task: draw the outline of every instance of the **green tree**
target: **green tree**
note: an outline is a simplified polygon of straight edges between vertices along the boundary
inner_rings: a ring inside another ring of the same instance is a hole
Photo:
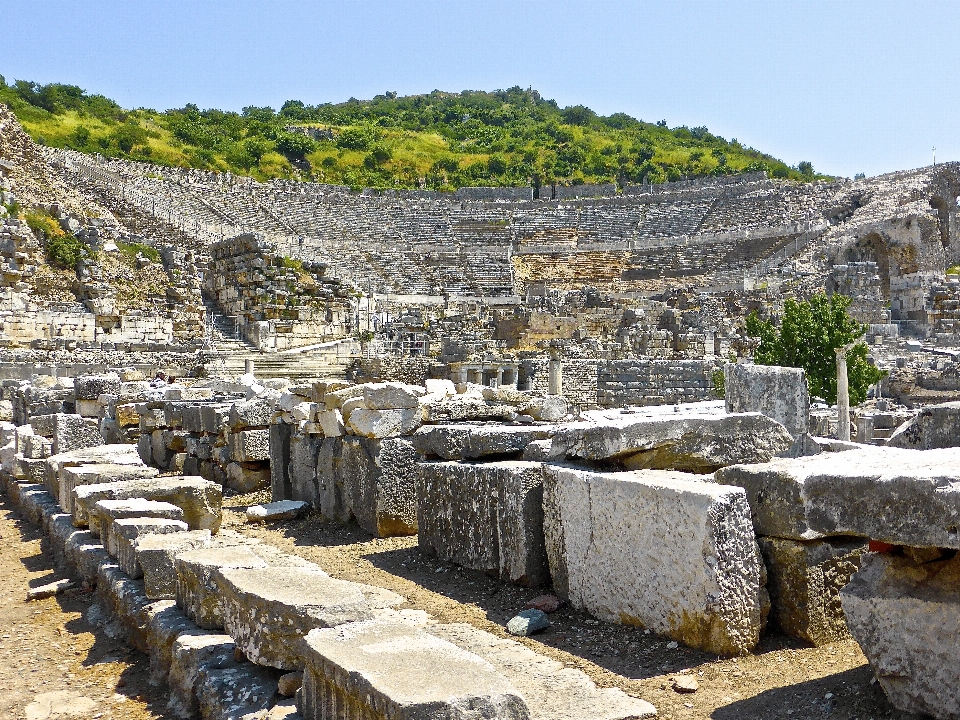
[[[803,368],[806,372],[811,395],[820,397],[833,405],[837,398],[835,349],[854,344],[847,354],[850,403],[855,405],[865,401],[868,388],[887,374],[867,362],[868,346],[860,340],[868,328],[854,319],[847,312],[852,298],[837,294],[829,296],[821,293],[806,301],[786,300],[781,325],[778,329],[771,322],[760,319],[755,311],[746,320],[747,334],[761,341],[755,353],[755,361],[760,364]]]

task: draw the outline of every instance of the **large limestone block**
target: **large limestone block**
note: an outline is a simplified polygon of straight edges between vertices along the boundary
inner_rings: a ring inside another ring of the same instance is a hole
[[[632,697],[617,688],[600,689],[585,673],[538,654],[517,641],[500,638],[465,623],[425,626],[426,631],[480,657],[488,662],[512,684],[524,699],[532,718],[543,720],[635,720],[657,716],[657,711],[653,705],[641,699]]]
[[[906,557],[869,553],[863,556],[860,569],[841,592],[840,597],[850,632],[863,650],[882,688],[893,705],[902,710],[913,713],[924,713],[943,720],[955,720],[960,717],[960,609],[960,556],[918,565]]]
[[[158,518],[124,518],[113,521],[109,536],[110,542],[107,548],[109,554],[116,559],[122,571],[131,578],[136,579],[142,576],[142,569],[137,561],[135,549],[135,544],[138,538],[151,534],[168,534],[188,531],[187,525],[181,521]]]
[[[118,375],[111,373],[110,374],[100,375],[79,376],[74,379],[74,392],[76,400],[97,400],[101,394],[109,394],[118,395],[121,390],[121,380]]]
[[[511,420],[517,415],[517,407],[494,401],[487,402],[482,397],[458,395],[451,398],[438,399],[432,400],[423,405],[424,419],[429,422],[442,423],[487,420]]]
[[[920,451],[878,447],[792,459],[781,458],[762,464],[733,466],[719,470],[715,476],[718,483],[743,487],[747,492],[757,534],[801,540],[817,539],[828,536],[860,536],[899,545],[960,548],[960,448]]]
[[[271,398],[267,396],[262,396],[233,404],[230,410],[229,421],[230,427],[235,430],[258,427],[269,427],[274,411],[274,404]]]
[[[419,467],[420,478],[417,484],[418,519],[418,543],[421,548],[433,552],[439,557],[462,566],[482,571],[521,585],[536,587],[549,584],[550,576],[543,535],[543,466],[539,463],[506,461],[480,464],[453,462],[421,463]]]
[[[363,393],[363,385],[353,385],[323,394],[324,402],[326,410],[331,410],[341,408],[346,401],[356,397],[362,397]]]
[[[54,434],[52,446],[52,453],[57,454],[91,447],[104,446],[104,441],[98,430],[96,423],[89,422],[78,414],[56,414],[54,418]]]
[[[183,510],[183,519],[191,530],[208,530],[214,533],[218,532],[221,525],[222,487],[215,483],[196,476],[167,476],[148,479],[134,480],[83,486],[74,489],[74,522],[81,527],[88,522],[89,509],[98,501],[107,499],[118,500],[141,498],[173,504]]]
[[[721,467],[734,464],[765,462],[792,447],[793,437],[782,425],[758,413],[720,414],[705,412],[673,412],[669,409],[657,408],[651,410],[596,422],[575,423],[558,429],[553,439],[552,455],[573,460],[619,464],[628,469],[673,469],[694,472],[711,472]]]
[[[472,720],[476,718],[496,718],[500,720],[527,720],[531,715],[517,690],[485,660],[446,641],[408,625],[375,621],[348,624],[329,629],[313,630],[306,636],[305,645],[303,686],[297,696],[297,708],[306,720],[346,720],[351,717],[387,717],[397,720]]]
[[[270,459],[270,429],[247,430],[231,433],[230,438],[231,459],[238,462],[247,462],[266,461]]]
[[[412,434],[422,423],[422,415],[419,408],[389,409],[375,409],[357,408],[347,416],[346,422],[350,429],[355,435],[371,438],[382,438]]]
[[[960,443],[960,402],[951,402],[922,408],[917,415],[897,428],[886,444],[891,447],[925,450],[941,448],[957,447]]]
[[[495,457],[506,458],[519,455],[531,442],[549,439],[554,435],[554,428],[478,425],[474,426],[457,424],[455,425],[433,425],[420,428],[413,436],[412,440],[417,451],[428,457],[438,457],[445,460],[474,459]]]
[[[143,462],[138,454],[136,446],[125,444],[113,444],[85,448],[52,455],[45,460],[45,483],[49,492],[59,498],[59,489],[61,468],[92,464],[105,464],[143,466]]]
[[[847,638],[849,634],[841,607],[839,594],[859,565],[860,556],[866,551],[868,543],[861,539],[836,538],[810,541],[800,541],[760,536],[758,542],[767,571],[767,586],[771,602],[770,621],[784,633],[817,645],[821,645]]]
[[[293,499],[310,502],[326,517],[343,522],[353,517],[364,530],[380,537],[408,535],[417,533],[416,467],[418,455],[407,438],[368,439],[359,437],[325,438],[321,441],[312,440],[308,436],[291,444],[290,473]],[[311,475],[306,460],[315,456],[315,466]]]
[[[158,502],[135,497],[121,500],[113,499],[99,500],[90,507],[89,530],[96,537],[100,537],[104,547],[108,549],[112,547],[110,535],[113,521],[124,518],[159,518],[182,521],[183,511],[178,507],[169,503]]]
[[[810,398],[805,371],[799,368],[735,363],[724,365],[726,412],[733,413],[758,412],[780,423],[795,437],[805,434],[809,431]]]
[[[759,640],[766,597],[761,585],[761,565],[745,493],[739,488],[724,487],[676,472],[646,471],[627,473],[599,473],[546,465],[543,502],[546,545],[555,591],[569,598],[571,604],[607,621],[638,625],[721,656],[748,652]]]
[[[182,533],[141,535],[132,543],[136,564],[143,579],[145,595],[151,600],[174,599],[176,592],[176,577],[174,567],[174,559],[177,554],[210,546],[213,539],[209,530],[192,531],[188,530]]]
[[[370,410],[405,409],[418,408],[419,398],[425,395],[427,391],[424,387],[395,382],[387,382],[383,383],[372,383],[362,385],[363,406]]]
[[[63,467],[60,472],[60,494],[59,501],[62,508],[65,512],[74,513],[73,496],[74,489],[81,486],[140,479],[154,478],[159,474],[157,469],[144,466],[96,463],[84,465]]]
[[[218,581],[218,570],[224,568],[252,568],[285,567],[310,568],[322,573],[318,567],[298,557],[284,554],[272,547],[263,545],[215,547],[194,550],[178,554],[174,560],[176,579],[176,598],[178,606],[199,626],[206,629],[222,629],[223,619],[221,599],[223,592]]]
[[[215,435],[223,432],[230,424],[230,417],[232,405],[223,403],[213,403],[200,406],[200,411],[201,431],[206,433]]]
[[[170,695],[167,707],[176,717],[190,718],[199,716],[198,692],[203,678],[213,669],[232,667],[236,665],[235,653],[236,645],[229,635],[210,633],[185,632],[175,639],[170,650],[170,670],[167,679]]]
[[[338,408],[331,410],[323,410],[317,413],[317,423],[325,437],[339,437],[345,435],[345,427],[342,414]]]
[[[251,661],[285,670],[299,670],[302,666],[300,644],[304,635],[316,628],[329,628],[349,622],[373,619],[373,614],[358,584],[331,578],[322,571],[303,568],[220,568],[217,572],[217,581],[220,586],[224,628]]]

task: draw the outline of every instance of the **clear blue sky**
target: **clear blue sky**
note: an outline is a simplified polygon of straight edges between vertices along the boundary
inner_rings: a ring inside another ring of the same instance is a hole
[[[289,98],[314,103],[371,97],[392,89],[402,94],[531,86],[563,106],[583,103],[603,115],[621,111],[647,121],[666,119],[669,125],[707,126],[714,133],[770,153],[793,165],[807,159],[820,171],[838,175],[873,174],[930,164],[934,144],[938,160],[960,160],[960,93],[955,85],[960,49],[960,3],[953,1],[767,0],[616,2],[603,0],[339,1],[286,2],[279,0],[0,0],[0,74],[12,79],[70,83],[109,96],[125,107],[171,108],[188,104],[237,110],[246,105],[280,105]]]

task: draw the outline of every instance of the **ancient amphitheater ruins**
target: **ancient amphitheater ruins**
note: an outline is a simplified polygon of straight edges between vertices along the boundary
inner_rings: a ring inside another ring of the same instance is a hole
[[[960,374],[960,228],[957,223],[960,165],[951,163],[861,180],[797,184],[759,174],[654,185],[557,187],[535,199],[531,188],[466,188],[456,192],[368,191],[289,181],[271,182],[108,159],[36,146],[0,105],[0,185],[4,207],[41,208],[86,247],[75,273],[52,270],[43,260],[42,239],[21,219],[0,216],[2,267],[0,322],[0,457],[7,502],[44,531],[51,556],[118,622],[129,645],[149,656],[156,683],[167,683],[170,717],[352,719],[500,718],[628,720],[665,712],[660,700],[625,691],[617,679],[559,661],[534,640],[560,604],[588,631],[612,628],[722,658],[747,656],[774,633],[802,646],[824,646],[853,637],[866,657],[890,710],[960,719]],[[288,523],[292,534],[313,524],[377,538],[416,537],[409,552],[502,593],[519,586],[534,601],[494,627],[435,618],[390,589],[338,578],[321,566],[225,523],[228,504],[259,496],[245,511],[251,522]],[[851,296],[853,314],[867,325],[871,361],[890,373],[841,428],[839,409],[810,398],[803,370],[755,365],[743,320],[750,311],[776,318],[784,300],[820,291]],[[698,715],[692,702],[687,717],[761,717],[745,711]],[[679,673],[675,688],[696,690],[695,674]]]

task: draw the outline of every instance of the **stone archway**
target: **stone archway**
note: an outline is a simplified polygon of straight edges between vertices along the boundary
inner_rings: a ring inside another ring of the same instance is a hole
[[[891,264],[889,244],[879,233],[873,232],[860,238],[847,248],[846,257],[846,262],[874,262],[877,266],[877,273],[880,279],[880,290],[885,301],[889,302],[891,295]]]

